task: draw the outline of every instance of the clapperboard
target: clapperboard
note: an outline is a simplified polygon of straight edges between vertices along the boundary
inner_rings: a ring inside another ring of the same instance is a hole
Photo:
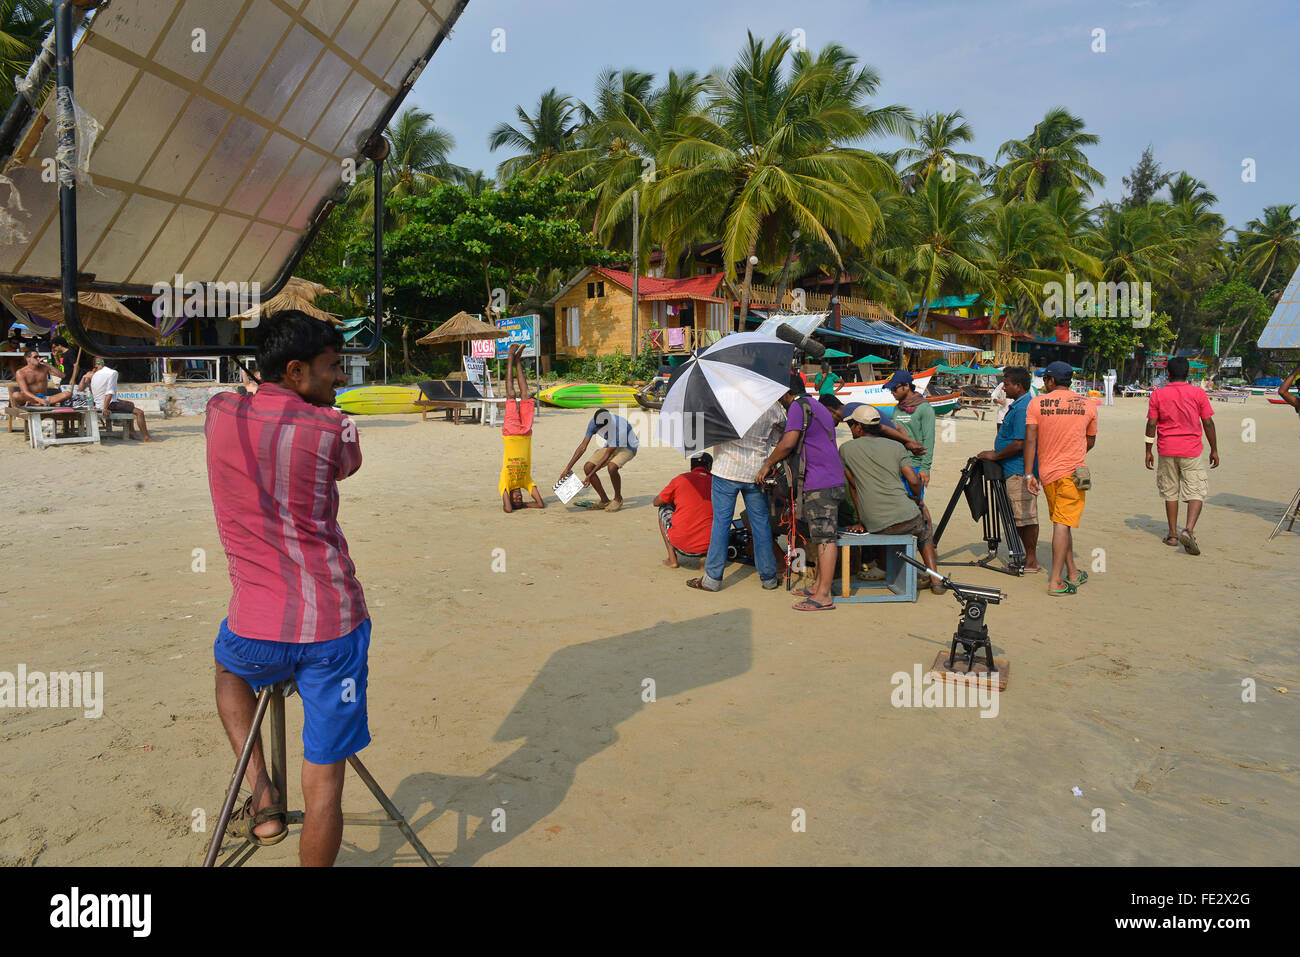
[[[568,504],[583,488],[583,482],[571,471],[562,481],[555,483],[553,489],[556,495],[563,504]]]

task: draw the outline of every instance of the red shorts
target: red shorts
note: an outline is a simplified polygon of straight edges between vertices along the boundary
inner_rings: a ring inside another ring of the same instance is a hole
[[[535,400],[515,400],[507,399],[504,405],[504,420],[502,428],[502,436],[527,436],[532,434],[533,422],[535,411]]]

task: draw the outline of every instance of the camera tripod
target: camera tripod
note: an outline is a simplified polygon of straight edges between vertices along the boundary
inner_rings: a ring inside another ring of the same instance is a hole
[[[988,549],[986,556],[976,561],[959,562],[955,561],[938,562],[939,565],[979,566],[1014,576],[1023,575],[1026,559],[1026,553],[1015,524],[1013,511],[1007,494],[1000,464],[973,456],[967,461],[955,490],[933,535],[933,542],[937,548],[944,531],[960,499],[965,495],[970,505],[973,518],[982,520],[983,537]],[[1005,544],[1009,558],[1002,569],[989,564],[998,558],[999,544]]]
[[[952,670],[955,662],[965,663],[966,674],[972,673],[982,650],[989,675],[997,672],[991,649],[991,642],[986,622],[987,604],[998,604],[1007,598],[1006,593],[992,587],[957,583],[943,575],[940,582],[951,591],[961,606],[961,611],[945,668]],[[899,554],[900,559],[915,567],[927,576],[933,578],[925,565],[905,555]]]
[[[255,745],[259,741],[262,722],[269,708],[271,720],[269,774],[273,788],[280,794],[283,807],[288,808],[286,752],[285,699],[296,692],[296,684],[292,679],[258,689],[257,705],[252,724],[226,795],[219,820],[212,837],[203,866],[212,867],[216,863],[231,815]],[[343,814],[343,824],[398,827],[417,854],[427,866],[438,867],[437,862],[415,834],[404,817],[380,787],[355,754],[347,760],[387,814],[387,819],[379,820],[363,815]],[[221,862],[221,866],[240,866],[253,856],[260,845],[250,837],[245,837],[242,844],[237,847]],[[303,811],[285,811],[284,826],[303,823]]]

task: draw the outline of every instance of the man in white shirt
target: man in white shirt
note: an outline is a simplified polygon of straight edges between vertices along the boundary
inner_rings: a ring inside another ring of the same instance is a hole
[[[136,439],[135,428],[138,427],[145,442],[155,441],[148,432],[143,411],[135,408],[133,403],[115,398],[118,385],[118,372],[106,366],[103,358],[96,358],[93,370],[82,378],[81,388],[89,387],[93,405],[103,413],[106,421],[111,413],[131,413],[134,417],[134,423],[127,423],[127,435],[129,439]]]
[[[717,445],[713,451],[711,497],[713,512],[713,523],[702,577],[686,581],[688,587],[708,591],[719,591],[726,564],[731,525],[737,497],[743,497],[752,535],[754,558],[762,587],[769,590],[777,588],[780,582],[777,558],[773,548],[769,503],[757,478],[774,444],[772,432],[785,424],[785,410],[776,402],[740,438]]]

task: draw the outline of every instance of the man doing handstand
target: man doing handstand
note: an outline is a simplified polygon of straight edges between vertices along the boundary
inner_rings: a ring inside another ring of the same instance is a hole
[[[506,398],[502,431],[504,450],[499,490],[504,512],[509,513],[521,508],[545,508],[542,496],[531,476],[531,441],[536,401],[528,398],[528,382],[520,358],[524,346],[516,344],[509,348],[507,357]],[[525,502],[524,494],[525,490],[532,496],[532,501]]]

